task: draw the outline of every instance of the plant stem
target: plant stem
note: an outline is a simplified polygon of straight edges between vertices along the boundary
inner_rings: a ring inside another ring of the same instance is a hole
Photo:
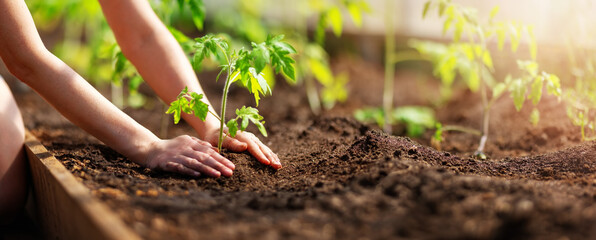
[[[395,8],[394,7],[394,0],[385,0],[385,25],[386,29],[385,44],[385,71],[383,95],[383,99],[384,121],[383,128],[386,133],[391,133],[392,128],[390,118],[392,108],[393,98],[394,77],[395,71],[394,66],[393,55],[395,51],[394,32],[394,19],[393,17]]]
[[[227,97],[231,83],[232,79],[236,78],[234,77],[236,76],[232,77],[232,68],[230,60],[227,53],[223,47],[219,44],[216,44],[218,47],[222,52],[226,59],[226,61],[228,65],[227,74],[225,84],[223,92],[221,108],[220,121],[220,125],[218,143],[218,149],[221,153],[223,141],[224,136],[223,135],[223,134],[225,118],[225,113],[227,101]]]
[[[449,131],[454,131],[466,133],[475,135],[480,136],[482,136],[482,132],[478,130],[470,128],[460,126],[448,125],[447,126],[443,126],[442,129],[444,132]]]
[[[315,84],[314,79],[312,76],[308,76],[304,78],[305,83],[306,91],[308,101],[311,109],[314,114],[317,115],[320,113],[321,109],[321,105],[320,101]]]

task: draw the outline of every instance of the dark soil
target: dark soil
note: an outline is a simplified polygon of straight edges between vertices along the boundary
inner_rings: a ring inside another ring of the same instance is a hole
[[[568,239],[593,239],[596,235],[596,142],[580,143],[578,131],[565,117],[565,110],[557,99],[545,97],[539,106],[542,117],[538,126],[533,126],[526,120],[531,108],[526,106],[521,113],[516,112],[509,98],[501,98],[492,110],[491,133],[487,147],[488,160],[479,160],[469,157],[477,146],[478,137],[456,133],[448,134],[440,152],[428,146],[431,132],[420,139],[390,136],[350,118],[353,109],[369,105],[379,105],[383,71],[377,66],[345,57],[334,62],[334,70],[348,72],[352,80],[350,86],[352,99],[317,118],[310,114],[302,89],[279,83],[273,96],[263,100],[259,107],[265,117],[270,136],[263,140],[278,154],[285,168],[276,171],[260,164],[247,153],[223,153],[236,164],[235,176],[228,178],[189,178],[175,174],[150,171],[132,163],[65,120],[32,94],[16,94],[28,128],[99,198],[107,204],[144,238],[151,239],[177,238],[224,239]],[[429,104],[436,95],[436,81],[406,71],[399,71],[396,80],[396,105]],[[482,109],[475,94],[461,90],[454,99],[438,110],[438,117],[443,123],[479,127]],[[153,131],[158,133],[162,107],[157,101],[150,109],[126,110],[129,114]],[[231,95],[231,109],[250,102],[250,96],[238,87]],[[220,92],[208,74],[200,77],[209,97],[214,103]],[[192,133],[190,128],[182,124],[169,128],[169,136]],[[422,84],[428,92],[417,91]]]

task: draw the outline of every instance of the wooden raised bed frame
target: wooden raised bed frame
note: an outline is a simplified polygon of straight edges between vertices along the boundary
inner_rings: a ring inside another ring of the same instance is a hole
[[[25,142],[25,146],[30,166],[35,204],[37,209],[36,216],[43,230],[45,239],[141,239],[138,235],[128,228],[118,216],[92,195],[89,189],[80,182],[27,130]]]

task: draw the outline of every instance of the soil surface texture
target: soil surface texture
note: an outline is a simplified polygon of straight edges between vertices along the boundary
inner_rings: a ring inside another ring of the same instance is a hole
[[[151,171],[132,163],[64,119],[33,93],[15,91],[27,126],[54,155],[97,197],[103,201],[143,238],[150,239],[439,239],[595,239],[596,233],[596,142],[580,142],[578,129],[568,122],[563,105],[553,97],[544,97],[538,106],[542,117],[537,127],[529,123],[530,106],[517,113],[510,98],[502,97],[491,111],[491,127],[486,152],[490,156],[486,161],[470,157],[478,145],[478,137],[461,133],[448,133],[440,151],[429,146],[432,130],[419,139],[387,135],[373,126],[356,122],[351,116],[355,109],[367,106],[380,106],[383,74],[381,67],[345,57],[333,61],[334,72],[347,72],[350,76],[350,100],[319,116],[310,113],[303,88],[279,82],[272,96],[262,100],[259,107],[267,122],[269,137],[261,139],[278,154],[284,167],[278,171],[260,164],[248,154],[223,151],[224,155],[236,164],[234,175],[228,178],[191,178],[175,174]],[[435,100],[438,83],[430,78],[406,71],[397,71],[395,93],[395,105],[428,105]],[[437,110],[440,122],[479,128],[483,110],[477,95],[463,90],[455,93],[455,97]],[[145,109],[125,109],[136,120],[156,133],[160,132],[163,104],[155,101]],[[210,100],[217,103],[222,83],[213,83],[214,74],[201,74],[200,78]],[[239,106],[253,103],[246,91],[236,86],[231,93],[229,113]],[[169,123],[168,137],[194,133],[186,124],[174,125]],[[394,134],[402,134],[401,126],[396,126]],[[418,91],[423,84],[425,92]]]

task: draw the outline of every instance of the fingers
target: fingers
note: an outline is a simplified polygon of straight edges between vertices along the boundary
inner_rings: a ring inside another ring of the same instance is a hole
[[[191,151],[184,154],[188,157],[188,166],[198,171],[203,172],[210,176],[219,177],[220,174],[224,176],[229,177],[233,175],[233,169],[223,164],[223,162],[227,162],[233,166],[228,160],[220,156],[222,158],[217,158],[218,154],[211,155],[205,152]]]
[[[271,166],[276,169],[280,169],[282,166],[279,159],[277,155],[272,151],[255,136],[250,133],[244,133],[236,136],[247,144],[247,150],[258,160],[262,163]]]
[[[201,173],[183,165],[183,164],[178,163],[174,162],[169,162],[164,166],[164,170],[166,171],[175,172],[183,174],[192,176],[197,177],[201,175]]]
[[[242,152],[247,150],[248,146],[248,144],[240,141],[234,138],[232,138],[228,136],[226,136],[223,144],[225,148],[231,150],[229,151],[238,152]]]

